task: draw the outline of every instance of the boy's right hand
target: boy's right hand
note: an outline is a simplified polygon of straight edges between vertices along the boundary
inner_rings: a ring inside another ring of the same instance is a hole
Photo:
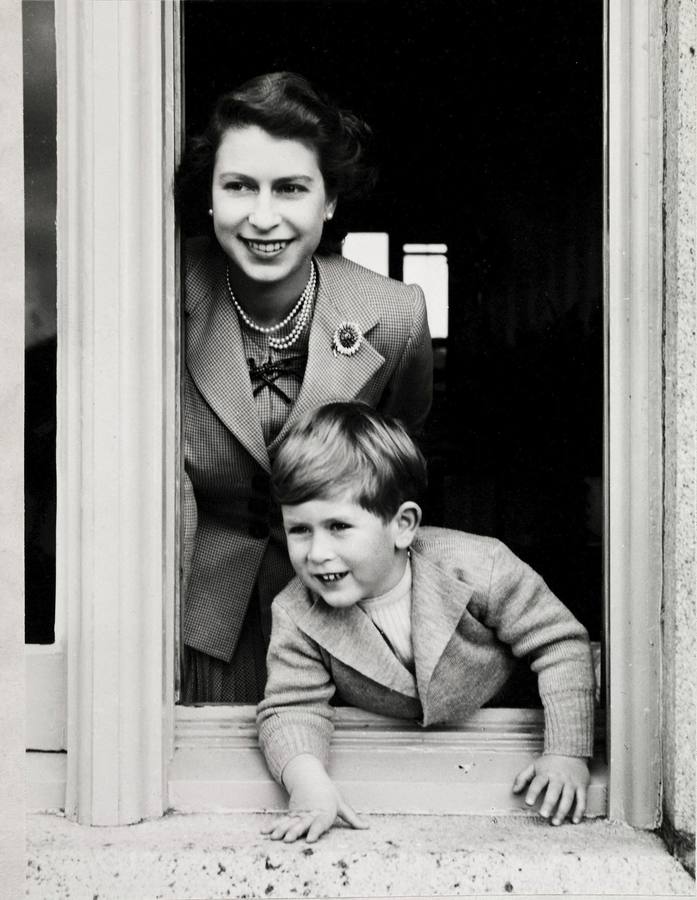
[[[302,754],[290,760],[283,772],[283,781],[289,793],[289,808],[287,813],[261,831],[273,840],[292,842],[304,836],[308,843],[314,842],[333,825],[338,815],[354,828],[367,828],[350,805],[344,801],[319,760],[310,754]]]

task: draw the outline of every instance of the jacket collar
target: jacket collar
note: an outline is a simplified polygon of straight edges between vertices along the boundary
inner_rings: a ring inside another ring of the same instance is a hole
[[[438,710],[430,708],[434,682],[461,675],[447,671],[435,672],[472,596],[472,587],[447,574],[418,551],[418,538],[412,551],[412,627],[416,680],[396,658],[365,613],[356,606],[340,610],[332,609],[317,598],[298,621],[298,626],[332,656],[374,681],[410,697],[419,696],[426,721],[437,718]],[[298,582],[294,582],[300,592],[306,590]]]
[[[367,336],[378,322],[376,292],[362,280],[352,279],[342,258],[334,256],[316,258],[318,270],[318,289],[309,337],[307,367],[299,395],[285,424],[267,450],[264,440],[246,363],[239,321],[228,295],[225,280],[225,258],[220,254],[213,254],[207,273],[209,285],[188,315],[186,360],[189,371],[198,389],[216,414],[266,472],[270,472],[270,457],[284,438],[289,428],[305,412],[329,401],[353,399],[384,363],[384,358],[372,345]],[[357,353],[350,357],[334,354],[331,344],[334,332],[342,321],[355,322],[365,337]]]
[[[187,324],[186,362],[190,373],[198,389],[218,417],[266,471],[270,472],[270,464],[255,402],[245,356],[239,320],[228,295],[225,279],[225,262],[222,254],[213,254],[208,269],[202,274],[207,288],[189,314]]]
[[[468,607],[473,591],[471,586],[459,580],[437,565],[420,552],[418,538],[412,549],[412,630],[417,684],[426,722],[442,719],[442,710],[435,707],[434,687],[438,684],[443,688],[443,682],[462,678],[462,670],[454,667],[438,667],[455,632]],[[438,695],[444,696],[442,689]]]
[[[304,617],[297,623],[299,628],[326,650],[331,656],[354,669],[370,679],[406,696],[417,698],[417,691],[413,676],[396,658],[367,615],[356,605],[343,609],[334,609],[325,604],[319,597],[315,597],[312,606],[308,608]]]

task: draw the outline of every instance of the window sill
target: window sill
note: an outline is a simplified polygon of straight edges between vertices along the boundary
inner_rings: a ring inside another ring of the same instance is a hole
[[[634,830],[621,823],[595,820],[576,826],[552,828],[537,818],[477,816],[370,816],[368,830],[358,831],[337,827],[315,844],[272,842],[259,831],[270,819],[253,813],[170,815],[156,821],[124,827],[83,828],[60,816],[29,816],[27,824],[28,875],[25,895],[32,900],[63,896],[88,896],[181,898],[186,897],[346,897],[563,896],[694,896],[694,881],[671,856],[657,835]]]
[[[461,725],[432,729],[347,708],[338,709],[332,752],[331,775],[353,805],[364,813],[431,813],[485,815],[530,815],[522,800],[510,791],[514,777],[542,747],[542,711],[524,709],[482,709]],[[285,808],[285,793],[269,776],[257,744],[253,706],[198,706],[176,708],[175,749],[169,772],[169,806],[177,812],[260,811]],[[598,753],[592,764],[588,806],[589,817],[606,815],[607,768],[603,760],[602,734],[598,736]]]
[[[432,729],[343,707],[338,710],[330,773],[355,807],[365,813],[389,813],[495,815],[532,815],[511,789],[514,776],[542,747],[542,711],[523,709],[482,709],[460,726]],[[176,812],[258,812],[286,807],[285,792],[270,778],[258,747],[253,706],[176,706],[175,748],[169,769],[169,807]],[[55,752],[27,752],[27,808],[31,812],[62,809],[65,804],[66,753]],[[602,728],[596,736],[596,758],[592,761],[587,817],[603,817],[607,810],[607,768],[605,763]]]

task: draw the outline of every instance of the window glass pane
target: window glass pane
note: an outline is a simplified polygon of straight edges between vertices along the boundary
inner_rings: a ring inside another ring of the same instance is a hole
[[[353,233],[347,234],[342,247],[342,256],[352,260],[369,269],[383,275],[389,275],[389,238],[387,233]]]
[[[31,643],[52,643],[54,638],[55,578],[55,510],[56,484],[55,461],[56,403],[56,79],[54,3],[32,1],[22,3],[24,58],[24,122],[26,347],[25,352],[25,570],[26,612],[25,639]]]
[[[444,339],[448,337],[448,263],[444,248],[430,252],[430,247],[445,248],[441,245],[404,245],[405,252],[403,264],[403,279],[407,284],[414,283],[420,285],[425,295],[430,332],[433,339]],[[427,252],[406,252],[410,246],[425,249]]]

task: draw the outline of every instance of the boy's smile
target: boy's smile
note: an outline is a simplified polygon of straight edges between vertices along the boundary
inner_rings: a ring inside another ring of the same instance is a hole
[[[348,491],[328,498],[315,499],[296,505],[283,507],[283,517],[291,563],[304,584],[312,591],[319,594],[328,605],[335,607],[347,607],[364,600],[384,594],[400,581],[406,562],[406,549],[411,541],[412,531],[401,511],[405,504],[389,522],[358,505]]]
[[[342,572],[340,573],[334,573],[324,574],[316,576],[325,584],[335,582],[344,578],[349,572]]]

